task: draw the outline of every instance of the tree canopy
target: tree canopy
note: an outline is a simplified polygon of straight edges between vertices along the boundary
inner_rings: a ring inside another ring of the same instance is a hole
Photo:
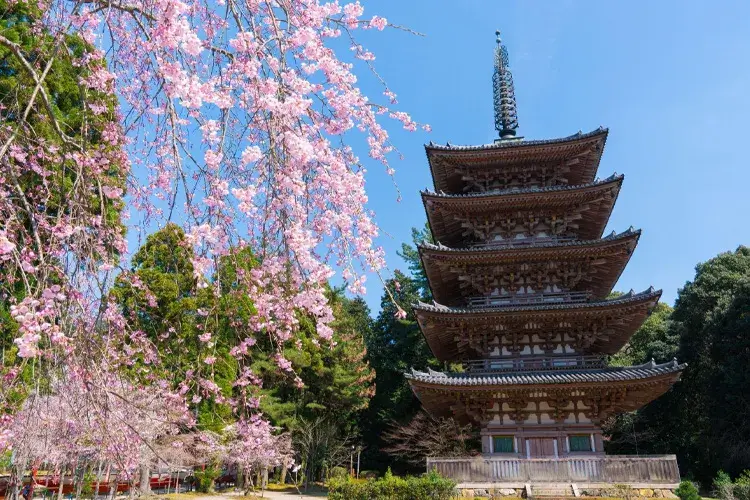
[[[750,357],[750,249],[742,245],[736,251],[723,253],[697,266],[695,277],[680,290],[671,315],[657,313],[644,324],[634,348],[626,348],[625,356],[636,354],[643,360],[649,356],[667,358],[674,352],[679,361],[687,363],[682,379],[665,395],[636,412],[624,417],[614,426],[610,449],[619,452],[677,453],[681,472],[708,484],[720,469],[736,476],[750,467],[750,423],[747,416],[750,412],[746,395],[750,382],[750,373],[747,369]]]

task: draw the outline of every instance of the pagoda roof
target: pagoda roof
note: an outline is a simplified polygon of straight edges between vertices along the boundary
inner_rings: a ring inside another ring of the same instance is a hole
[[[597,180],[589,184],[572,186],[539,187],[522,189],[499,190],[488,192],[453,195],[423,191],[421,195],[433,237],[437,241],[449,244],[459,244],[464,238],[464,229],[462,221],[450,216],[454,214],[464,219],[484,216],[490,218],[506,212],[538,209],[559,211],[563,215],[566,211],[575,211],[580,205],[587,205],[586,210],[581,210],[580,219],[576,221],[578,236],[583,239],[595,239],[601,236],[607,224],[622,185],[624,176],[614,174],[604,180]]]
[[[552,310],[584,309],[619,304],[623,302],[633,302],[638,301],[645,297],[660,296],[662,292],[651,287],[644,292],[636,293],[632,290],[626,294],[610,299],[577,303],[526,304],[525,305],[482,308],[475,308],[453,307],[434,302],[430,304],[420,301],[412,306],[415,310],[446,315],[461,316],[465,315],[480,316],[502,314],[506,314],[510,312],[531,313]]]
[[[591,405],[588,411],[591,417],[600,420],[618,412],[635,410],[665,393],[679,378],[686,365],[673,361],[661,364],[650,362],[639,366],[517,372],[475,375],[458,373],[449,374],[430,370],[426,372],[413,370],[405,375],[413,391],[427,411],[438,416],[452,414],[461,421],[488,422],[500,413],[492,413],[494,407],[501,413],[503,403],[511,404],[521,402],[525,407],[525,400],[543,393],[549,396],[551,404],[557,398],[564,400],[579,398]],[[575,411],[564,407],[559,409],[563,413]]]
[[[607,319],[610,329],[609,333],[598,332],[596,340],[587,352],[591,353],[612,354],[618,352],[641,325],[651,311],[657,304],[662,292],[652,287],[640,293],[630,292],[611,299],[578,303],[563,303],[533,304],[477,309],[448,307],[437,303],[430,304],[419,302],[413,305],[413,310],[424,336],[434,355],[441,361],[455,361],[462,357],[463,351],[459,347],[456,332],[449,327],[476,327],[482,330],[487,326],[487,335],[493,337],[512,332],[495,331],[492,327],[501,324],[510,328],[516,325],[523,326],[531,317],[537,324],[557,324],[586,325],[593,321]]]
[[[436,301],[452,305],[461,300],[461,289],[458,273],[454,267],[460,265],[489,267],[493,272],[506,264],[530,263],[551,261],[570,262],[594,259],[599,263],[597,271],[588,278],[586,291],[590,291],[594,298],[604,298],[610,292],[627,264],[642,232],[631,228],[626,231],[595,240],[578,240],[566,242],[540,243],[523,247],[508,247],[486,246],[466,248],[452,248],[441,245],[435,245],[424,242],[419,245],[419,252],[430,286],[432,294]],[[447,264],[453,269],[445,269]]]
[[[508,165],[516,165],[547,161],[571,161],[571,171],[568,176],[568,184],[586,184],[592,182],[595,178],[608,133],[608,129],[602,127],[587,133],[579,132],[568,137],[544,140],[533,140],[515,139],[498,141],[491,144],[469,146],[439,145],[432,143],[424,145],[436,190],[459,192],[460,179],[450,179],[456,176],[455,167],[460,166],[476,168],[496,168]]]
[[[469,387],[476,390],[488,390],[493,391],[503,387],[525,385],[535,386],[556,384],[623,383],[678,374],[685,368],[687,364],[679,364],[675,358],[668,363],[656,364],[653,360],[642,365],[623,367],[610,367],[590,369],[555,370],[520,372],[503,372],[495,374],[481,374],[475,375],[463,373],[447,373],[430,370],[423,372],[414,370],[404,375],[413,384],[458,388]]]
[[[535,186],[520,188],[514,188],[481,192],[450,194],[442,192],[438,193],[428,190],[421,190],[422,198],[438,201],[460,202],[467,201],[472,202],[476,199],[483,203],[486,199],[518,203],[529,202],[533,200],[529,195],[538,195],[545,200],[550,200],[550,194],[562,193],[565,198],[578,194],[585,194],[588,188],[599,188],[614,183],[621,184],[625,175],[615,173],[603,180],[599,179],[587,184],[579,185]]]

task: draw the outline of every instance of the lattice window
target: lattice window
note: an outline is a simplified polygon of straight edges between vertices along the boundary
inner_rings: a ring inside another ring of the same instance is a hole
[[[570,452],[588,452],[592,451],[591,446],[591,442],[590,435],[569,435]]]
[[[493,453],[514,453],[514,436],[493,436]]]

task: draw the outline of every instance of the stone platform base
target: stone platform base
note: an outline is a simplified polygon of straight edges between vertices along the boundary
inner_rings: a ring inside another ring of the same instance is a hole
[[[619,498],[628,500],[642,498],[678,498],[672,491],[677,488],[679,484],[653,484],[635,483],[623,484],[589,483],[566,484],[562,483],[536,483],[532,485],[520,483],[459,483],[456,488],[460,490],[462,498],[471,498],[482,497],[495,499],[504,497],[517,498],[539,498],[544,499],[586,497],[600,497]]]

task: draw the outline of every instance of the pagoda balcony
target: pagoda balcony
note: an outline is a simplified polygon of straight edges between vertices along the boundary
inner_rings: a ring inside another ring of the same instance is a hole
[[[469,244],[469,248],[511,248],[526,247],[538,245],[557,245],[577,241],[578,238],[570,236],[546,236],[544,237],[531,237],[515,239],[495,240],[484,242],[476,242]]]
[[[475,374],[502,372],[529,371],[554,370],[587,369],[603,368],[607,366],[607,356],[593,355],[574,356],[539,357],[535,356],[506,358],[494,358],[474,360],[469,360],[462,363],[465,372]]]
[[[680,478],[676,457],[672,455],[618,456],[591,456],[548,458],[521,458],[486,455],[475,457],[447,458],[427,457],[427,470],[436,469],[440,474],[457,482],[459,488],[481,487],[486,488],[498,487],[523,488],[528,484],[544,489],[544,485],[553,483],[570,485],[575,484],[579,488],[618,484],[628,485],[635,488],[655,488],[672,489],[678,486]]]
[[[552,304],[557,303],[581,303],[588,302],[591,297],[591,293],[587,291],[571,291],[567,292],[554,292],[530,294],[525,294],[501,296],[487,296],[469,297],[467,300],[467,307],[474,309],[482,309],[497,308],[521,305]]]

